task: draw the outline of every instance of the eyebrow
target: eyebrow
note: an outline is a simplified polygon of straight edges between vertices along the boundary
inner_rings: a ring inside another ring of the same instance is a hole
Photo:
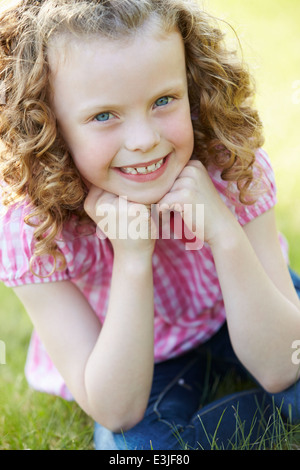
[[[104,111],[108,111],[112,109],[122,109],[127,106],[124,104],[116,103],[110,102],[112,103],[104,103],[106,102],[100,103],[95,101],[80,109],[79,108],[78,115],[81,117],[95,113],[99,112],[100,110]],[[182,80],[177,82],[172,83],[167,87],[166,87],[159,92],[154,94],[153,97],[148,102],[155,101],[160,97],[168,95],[173,95],[171,94],[182,96],[185,90],[185,85]]]

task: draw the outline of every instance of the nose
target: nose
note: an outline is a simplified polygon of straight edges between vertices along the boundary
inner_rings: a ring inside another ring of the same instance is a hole
[[[126,126],[125,147],[128,150],[132,152],[135,151],[140,151],[144,153],[150,150],[159,144],[160,140],[160,135],[158,131],[150,120],[140,118],[130,123]]]

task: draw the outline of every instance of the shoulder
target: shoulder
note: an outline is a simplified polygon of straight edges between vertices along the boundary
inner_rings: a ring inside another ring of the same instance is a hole
[[[7,211],[0,205],[1,218],[0,223],[0,280],[10,287],[14,287],[26,284],[37,284],[68,280],[78,280],[88,272],[102,269],[103,263],[111,262],[112,254],[108,239],[100,239],[93,224],[80,224],[75,216],[66,223],[62,232],[56,239],[58,251],[63,255],[66,265],[63,270],[55,268],[53,257],[46,255],[36,258],[32,267],[34,272],[32,272],[30,262],[34,253],[35,243],[34,231],[35,227],[29,226],[24,219],[31,211],[26,204],[11,206]]]
[[[25,284],[47,282],[47,278],[41,276],[37,276],[32,273],[30,265],[30,261],[33,255],[35,243],[34,232],[35,228],[29,225],[25,222],[25,218],[30,212],[29,206],[25,203],[12,205],[7,209],[0,204],[0,280],[10,287]],[[40,265],[47,268],[51,273],[50,264],[53,264],[50,257],[46,257]],[[48,280],[62,280],[67,278],[66,274],[57,272],[54,277]]]
[[[4,251],[12,256],[18,255],[19,251],[23,250],[27,253],[33,237],[33,228],[26,225],[24,220],[28,212],[26,205],[14,205],[7,208],[0,204],[0,222],[1,220],[0,229],[1,251],[3,256]]]
[[[253,193],[255,197],[254,202],[247,204],[243,204],[239,199],[239,193],[236,182],[224,181],[221,177],[221,171],[216,167],[209,169],[210,176],[215,186],[225,203],[234,214],[241,225],[243,226],[247,224],[252,220],[274,207],[277,201],[275,176],[270,158],[264,149],[257,149],[255,156],[255,161],[253,167],[253,180],[249,188]]]

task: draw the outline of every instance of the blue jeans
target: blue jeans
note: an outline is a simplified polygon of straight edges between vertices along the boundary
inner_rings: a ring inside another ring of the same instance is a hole
[[[271,395],[255,384],[254,388],[228,394],[220,398],[213,396],[219,380],[233,371],[235,377],[248,380],[254,385],[254,381],[241,364],[232,349],[226,323],[213,338],[198,348],[184,355],[155,365],[151,394],[146,412],[142,421],[124,433],[113,433],[96,423],[95,425],[94,440],[96,450],[165,450],[229,448],[238,446],[240,442],[247,442],[248,448],[256,448],[261,436],[271,441],[278,432],[279,422],[300,423],[300,380],[284,392]],[[300,298],[300,279],[292,270],[291,275],[297,292]],[[283,420],[278,419],[279,413]]]

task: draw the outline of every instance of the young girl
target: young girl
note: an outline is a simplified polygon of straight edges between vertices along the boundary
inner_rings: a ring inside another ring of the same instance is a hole
[[[299,364],[292,360],[293,346],[300,336],[299,278],[288,270],[285,246],[277,232],[274,218],[275,182],[269,159],[263,149],[262,127],[257,113],[251,106],[253,90],[247,69],[224,48],[222,34],[209,16],[190,0],[46,0],[17,2],[1,14],[0,77],[5,86],[5,102],[1,107],[0,134],[4,146],[1,155],[2,201],[6,211],[1,224],[1,280],[12,288],[25,306],[35,328],[26,365],[26,375],[32,387],[75,400],[95,421],[95,449],[134,449],[229,448],[243,436],[254,446],[271,431],[279,412],[292,423],[300,419]],[[173,211],[171,237],[163,237],[159,227],[143,236],[119,236],[132,220],[137,207],[146,211],[148,229],[157,211],[159,225],[167,212]],[[216,377],[233,369],[257,382],[257,387],[212,401]],[[201,243],[195,248],[187,247],[187,233],[192,232]],[[177,237],[178,214],[187,230]],[[197,207],[204,207],[204,217],[195,217]]]

